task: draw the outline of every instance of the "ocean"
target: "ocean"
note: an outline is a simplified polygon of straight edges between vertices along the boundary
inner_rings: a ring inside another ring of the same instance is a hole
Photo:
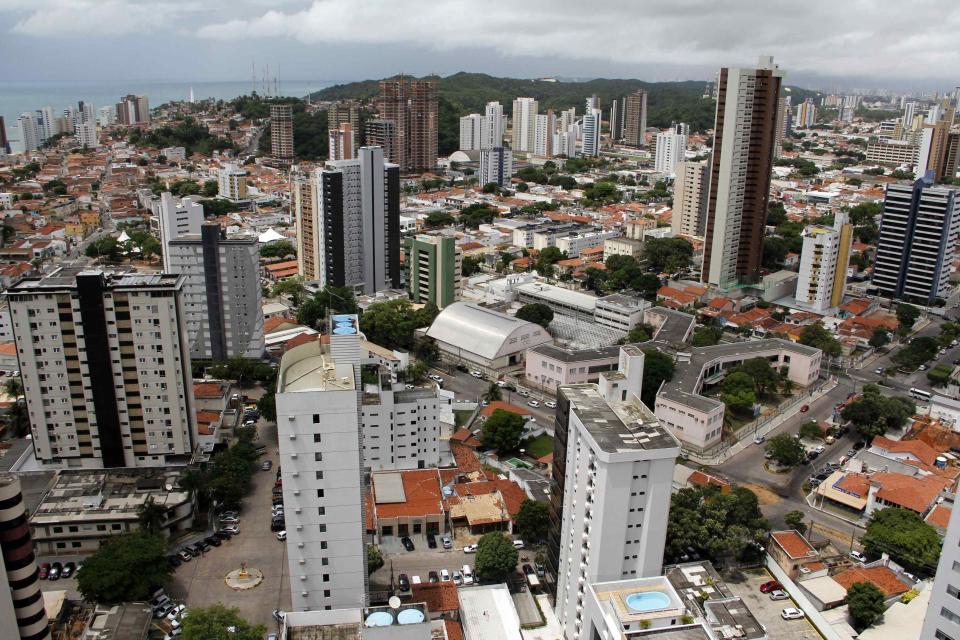
[[[61,113],[66,106],[76,106],[78,101],[92,102],[97,107],[116,104],[122,96],[127,94],[146,95],[152,108],[173,100],[188,100],[191,86],[196,100],[208,98],[229,99],[251,93],[251,81],[229,82],[127,82],[105,83],[50,83],[46,82],[24,83],[0,82],[0,116],[4,117],[8,136],[14,139],[19,137],[15,119],[24,112],[30,112],[46,106],[52,106],[55,113]],[[336,83],[329,81],[292,81],[281,83],[280,90],[282,95],[301,97]]]

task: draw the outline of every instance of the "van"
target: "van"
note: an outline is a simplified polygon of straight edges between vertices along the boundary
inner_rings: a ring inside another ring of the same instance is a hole
[[[473,574],[472,569],[469,564],[464,564],[461,569],[465,584],[473,584]]]
[[[261,456],[266,454],[267,450],[266,446],[264,445],[260,445],[255,448],[255,453],[257,456]]]
[[[412,575],[410,579],[411,584],[417,585],[422,583],[422,581],[419,575]]]

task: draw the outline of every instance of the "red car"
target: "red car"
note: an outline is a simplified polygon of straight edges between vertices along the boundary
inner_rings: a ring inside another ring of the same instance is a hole
[[[768,593],[772,591],[784,589],[782,585],[779,581],[773,580],[762,584],[759,589],[761,593]]]
[[[800,411],[802,413],[809,411],[809,405],[804,404],[806,405],[801,406]]]
[[[40,564],[39,569],[39,579],[47,579],[49,574],[50,567],[50,563],[45,562]]]

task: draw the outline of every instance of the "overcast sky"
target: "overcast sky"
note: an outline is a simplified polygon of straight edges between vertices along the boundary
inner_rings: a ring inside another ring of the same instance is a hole
[[[251,59],[280,68],[281,80],[342,81],[381,77],[401,71],[417,74],[474,71],[506,76],[633,77],[648,80],[711,79],[718,67],[754,64],[759,54],[770,54],[787,72],[787,83],[821,88],[848,87],[910,89],[949,89],[960,83],[960,2],[949,0],[633,0],[0,0],[0,81],[200,80],[243,80],[250,77]]]

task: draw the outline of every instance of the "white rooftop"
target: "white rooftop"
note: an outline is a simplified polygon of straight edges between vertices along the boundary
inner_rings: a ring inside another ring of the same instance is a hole
[[[459,590],[461,617],[465,640],[522,640],[519,617],[506,584],[497,585],[479,586]]]

